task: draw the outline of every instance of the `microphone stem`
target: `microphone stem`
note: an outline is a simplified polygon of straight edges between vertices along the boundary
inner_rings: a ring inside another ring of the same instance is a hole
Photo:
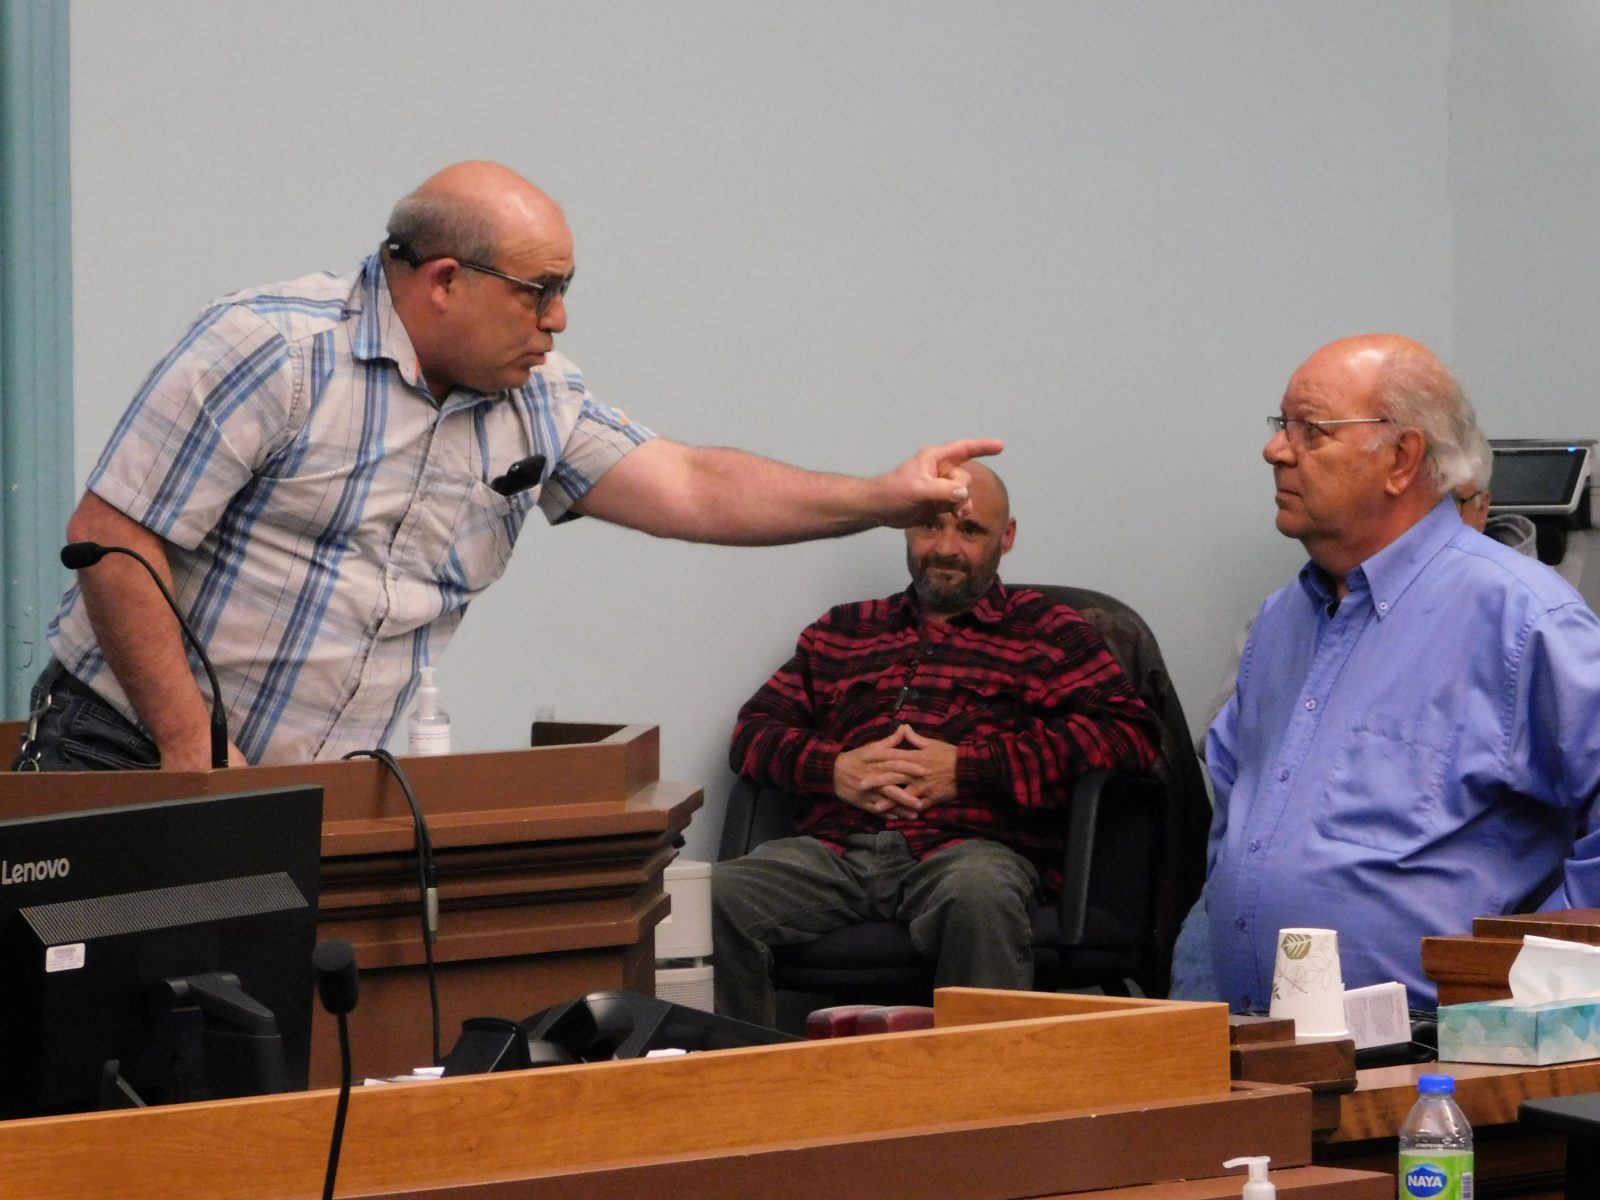
[[[331,1141],[322,1200],[333,1200],[335,1183],[352,1083],[352,1068],[346,1014],[340,1012],[336,1016],[341,1055],[341,1083]]]

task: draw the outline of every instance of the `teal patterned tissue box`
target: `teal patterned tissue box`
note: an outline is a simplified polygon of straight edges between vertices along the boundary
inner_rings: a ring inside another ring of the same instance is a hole
[[[1441,1062],[1453,1061],[1521,1065],[1548,1065],[1600,1057],[1600,997],[1556,1001],[1525,1007],[1513,1007],[1511,1001],[1474,1002],[1444,1006],[1438,1010],[1438,1057]]]

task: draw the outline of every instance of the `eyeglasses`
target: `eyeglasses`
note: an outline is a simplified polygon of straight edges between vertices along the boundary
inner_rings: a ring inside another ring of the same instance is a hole
[[[504,280],[532,295],[535,302],[535,311],[538,316],[546,315],[556,299],[565,295],[571,286],[575,272],[560,278],[533,280],[511,275],[484,264],[447,254],[420,256],[407,244],[390,240],[385,247],[391,255],[415,269],[427,263],[450,258],[466,269]]]
[[[1272,435],[1283,433],[1292,447],[1301,451],[1321,439],[1333,436],[1331,431],[1334,427],[1365,424],[1392,423],[1390,418],[1378,417],[1313,420],[1301,418],[1287,418],[1274,413],[1266,418],[1268,428]]]

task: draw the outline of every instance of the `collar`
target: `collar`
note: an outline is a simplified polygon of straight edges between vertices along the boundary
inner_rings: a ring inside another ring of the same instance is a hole
[[[394,362],[409,383],[424,390],[416,353],[408,333],[397,314],[379,253],[374,253],[362,261],[356,289],[352,298],[357,322],[352,343],[352,357],[361,362],[384,360]]]
[[[1389,615],[1424,568],[1464,527],[1453,498],[1446,494],[1431,511],[1399,537],[1353,569],[1346,580],[1348,594],[1346,599],[1361,593],[1368,593],[1376,616],[1381,620]],[[1336,594],[1331,576],[1309,561],[1301,570],[1299,580],[1303,589],[1318,604],[1326,606],[1332,603]]]
[[[1010,594],[998,577],[991,586],[973,607],[950,618],[953,623],[970,619],[981,624],[992,625],[999,623],[1005,619],[1010,603]],[[896,598],[895,611],[898,618],[908,624],[920,624],[926,620],[922,605],[915,592],[914,585],[910,585]]]
[[[458,384],[443,403],[435,398],[422,376],[416,351],[403,322],[396,311],[382,262],[380,251],[363,259],[349,314],[358,317],[352,345],[352,356],[358,361],[392,361],[404,380],[444,414],[478,405],[491,403],[510,394],[506,391],[485,394]]]

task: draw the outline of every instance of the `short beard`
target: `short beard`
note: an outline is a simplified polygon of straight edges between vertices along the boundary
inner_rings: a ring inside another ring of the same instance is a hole
[[[964,612],[975,606],[992,583],[992,577],[985,578],[978,574],[968,573],[952,588],[935,582],[928,570],[921,564],[912,563],[913,589],[924,609],[935,613],[952,614]]]

